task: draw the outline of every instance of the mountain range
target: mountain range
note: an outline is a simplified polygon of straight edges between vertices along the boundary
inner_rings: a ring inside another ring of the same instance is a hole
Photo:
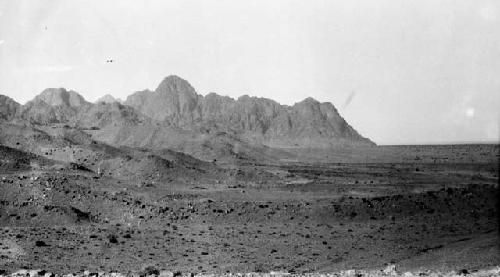
[[[48,88],[23,106],[6,96],[0,95],[0,121],[22,122],[36,126],[45,126],[60,124],[87,130],[93,138],[110,144],[157,149],[169,148],[189,153],[200,158],[211,158],[215,152],[225,147],[233,150],[244,145],[248,149],[255,147],[274,149],[301,148],[327,148],[339,146],[375,145],[372,141],[362,136],[342,118],[335,106],[329,102],[321,103],[312,98],[308,98],[291,106],[282,105],[270,99],[253,97],[245,95],[236,99],[212,93],[205,96],[201,95],[184,79],[172,75],[163,79],[154,91],[146,90],[135,92],[122,101],[109,95],[104,96],[94,103],[89,102],[76,92],[62,88]]]

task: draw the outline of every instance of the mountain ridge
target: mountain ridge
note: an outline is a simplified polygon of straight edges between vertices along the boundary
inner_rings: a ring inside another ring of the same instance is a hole
[[[272,99],[243,95],[236,99],[211,92],[204,96],[198,93],[186,80],[174,75],[169,75],[162,80],[154,91],[148,89],[132,93],[122,103],[112,96],[104,95],[105,101],[87,102],[85,98],[76,92],[62,88],[47,89],[23,105],[9,103],[10,109],[0,100],[0,107],[4,120],[16,118],[43,125],[58,123],[68,124],[74,127],[103,129],[103,133],[110,126],[126,126],[147,125],[153,127],[145,129],[153,131],[145,139],[154,137],[154,132],[166,127],[176,130],[181,137],[188,133],[195,137],[204,133],[226,132],[254,145],[263,145],[276,148],[325,148],[340,145],[375,145],[372,141],[360,135],[340,114],[331,102],[320,102],[311,97],[305,99],[292,105],[283,105]],[[133,137],[123,139],[123,132],[118,131],[121,135],[120,141],[135,142],[128,146],[146,145],[154,145],[153,141],[136,141]],[[159,142],[155,139],[157,143],[168,146],[168,137]],[[136,132],[128,130],[127,135],[136,136]],[[105,135],[111,141],[118,141],[111,136]],[[8,114],[15,110],[15,115]]]

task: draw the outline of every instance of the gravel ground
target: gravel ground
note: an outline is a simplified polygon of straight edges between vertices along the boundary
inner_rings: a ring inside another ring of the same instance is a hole
[[[402,276],[406,277],[419,276],[429,276],[437,277],[441,276],[445,277],[462,276],[479,277],[500,276],[500,267],[470,271],[465,270],[444,272],[427,270],[423,271],[403,272],[398,271],[394,265],[388,265],[385,269],[365,271],[366,270],[346,270],[337,272],[327,273],[292,274],[284,272],[254,273],[256,272],[247,273],[208,274],[185,273],[160,270],[152,267],[146,268],[139,272],[130,272],[125,274],[113,272],[109,273],[99,272],[92,272],[86,271],[72,274],[58,275],[42,270],[20,270],[7,275],[0,274],[0,276],[25,277],[38,277],[42,276],[47,277],[122,277],[128,276],[135,277],[144,277],[148,276],[155,277],[179,277],[184,276],[215,277],[219,276],[232,277],[293,277],[297,276],[316,277],[352,277],[375,276]]]

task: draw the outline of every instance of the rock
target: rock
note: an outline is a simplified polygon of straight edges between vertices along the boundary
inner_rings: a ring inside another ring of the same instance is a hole
[[[160,272],[156,267],[152,266],[148,266],[144,268],[139,274],[140,277],[153,276],[157,276],[161,273]]]
[[[159,277],[174,277],[174,273],[170,271],[168,271],[162,270],[161,272],[160,270]]]
[[[107,237],[110,243],[114,243],[114,244],[118,243],[118,241],[116,235],[111,234],[110,233]]]
[[[383,271],[383,273],[390,276],[394,276],[398,275],[397,271],[396,270],[396,265],[392,264],[389,264]]]
[[[272,276],[280,277],[284,276],[288,276],[291,274],[287,272],[275,271],[271,271],[269,274]]]
[[[356,270],[352,269],[350,270],[341,271],[341,276],[351,277],[355,277],[356,275]]]
[[[43,241],[39,240],[35,242],[35,246],[40,247],[44,247],[49,246]]]
[[[10,275],[12,276],[29,276],[29,271],[25,269],[20,270],[16,271],[15,272]]]
[[[109,273],[108,276],[111,277],[125,277],[127,276],[121,273],[115,272],[111,272],[113,273]]]
[[[29,277],[33,277],[38,276],[38,272],[40,271],[36,270],[27,270],[25,274],[24,275],[24,276]]]

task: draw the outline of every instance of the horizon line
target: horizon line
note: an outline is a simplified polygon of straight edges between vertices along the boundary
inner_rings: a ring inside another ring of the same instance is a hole
[[[500,145],[500,140],[486,140],[482,141],[478,140],[473,140],[471,141],[448,141],[430,142],[426,142],[418,143],[420,142],[412,143],[376,143],[378,147],[379,146],[436,146],[457,145]]]

